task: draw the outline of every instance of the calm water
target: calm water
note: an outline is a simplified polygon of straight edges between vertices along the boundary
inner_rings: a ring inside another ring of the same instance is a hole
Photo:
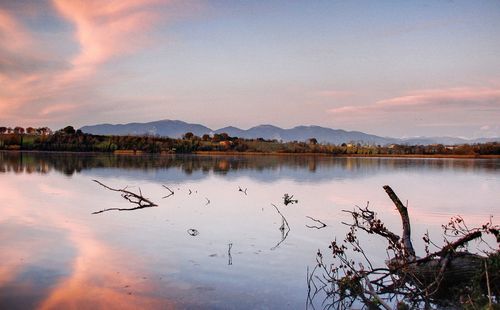
[[[490,214],[497,224],[500,213],[500,160],[409,159],[248,156],[244,157],[204,156],[150,157],[97,155],[14,153],[0,153],[0,309],[72,309],[127,308],[301,309],[305,307],[307,294],[306,269],[315,264],[315,254],[319,248],[326,253],[330,241],[343,236],[347,229],[340,222],[350,220],[341,210],[368,203],[395,232],[400,233],[399,217],[381,186],[390,184],[403,201],[408,200],[414,239],[418,251],[422,252],[421,236],[427,231],[439,242],[441,225],[453,215],[461,214],[470,226],[488,221]],[[113,187],[137,191],[140,187],[142,194],[160,206],[132,211],[111,211],[95,215],[91,212],[109,208],[128,208],[132,206],[117,193],[98,186],[93,178]],[[384,244],[374,239],[365,244],[371,259],[379,263],[385,259]],[[281,244],[281,218],[271,204],[275,204],[287,219],[291,229],[287,238]],[[329,226],[319,230],[305,227],[314,224],[306,215],[324,221]],[[285,193],[293,195],[299,203],[284,207],[282,198]],[[162,185],[168,186],[176,194],[163,199],[169,193]],[[200,232],[195,236],[188,235],[189,228]]]

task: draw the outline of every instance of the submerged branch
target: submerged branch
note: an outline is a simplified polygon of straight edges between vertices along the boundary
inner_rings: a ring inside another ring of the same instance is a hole
[[[276,210],[281,217],[282,219],[282,224],[279,228],[282,234],[282,238],[281,239],[271,250],[273,250],[279,247],[286,239],[287,238],[290,231],[290,227],[288,223],[288,222],[284,216],[279,210],[276,205],[272,204],[271,204]]]
[[[110,187],[97,180],[92,180],[95,182],[105,188],[109,190],[121,193],[121,197],[133,204],[137,205],[136,207],[128,208],[110,208],[94,212],[91,214],[97,214],[109,211],[129,211],[141,209],[151,207],[157,207],[158,205],[143,196],[141,191],[139,187],[139,194],[129,191],[126,187],[122,189],[118,189]]]
[[[246,188],[243,190],[240,186],[238,190],[238,191],[244,193],[246,196],[247,194],[247,188]]]
[[[168,187],[164,185],[161,185],[170,192],[169,193],[169,194],[161,198],[163,199],[167,198],[173,195],[174,195],[174,191],[173,191]]]
[[[320,224],[322,226],[310,225],[306,225],[306,227],[311,228],[321,229],[327,227],[327,225],[321,221],[313,218],[309,216],[305,216],[308,218]]]

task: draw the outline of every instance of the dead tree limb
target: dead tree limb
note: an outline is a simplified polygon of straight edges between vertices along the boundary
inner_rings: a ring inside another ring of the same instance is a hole
[[[129,191],[126,187],[122,189],[118,189],[110,187],[97,180],[92,180],[95,182],[105,188],[109,190],[121,193],[121,197],[133,204],[135,204],[138,206],[131,208],[110,208],[94,212],[91,214],[97,214],[105,212],[114,210],[119,211],[129,211],[141,209],[151,207],[155,207],[159,206],[143,196],[141,191],[139,187],[139,194]]]
[[[407,207],[403,205],[403,204],[396,194],[394,192],[390,186],[386,185],[383,187],[386,192],[395,205],[400,215],[402,220],[403,230],[403,234],[402,239],[405,251],[407,256],[410,261],[415,259],[415,251],[412,244],[411,239],[411,229],[409,216]]]

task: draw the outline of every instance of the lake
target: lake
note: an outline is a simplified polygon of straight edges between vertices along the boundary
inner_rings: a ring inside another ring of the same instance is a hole
[[[0,308],[5,309],[110,309],[177,309],[305,309],[307,294],[307,268],[314,266],[317,249],[327,254],[330,241],[344,238],[349,215],[342,211],[369,204],[395,233],[401,233],[400,217],[381,186],[389,184],[409,207],[413,239],[417,252],[423,253],[422,235],[427,231],[438,244],[442,242],[441,227],[454,215],[462,215],[469,226],[480,225],[492,218],[497,225],[500,212],[500,159],[335,158],[323,156],[119,156],[104,154],[57,154],[0,152]],[[129,211],[112,210],[96,214],[98,210],[130,208],[134,206],[121,197],[120,193],[106,189],[92,180],[97,180],[110,187],[140,193],[159,206]],[[369,257],[377,263],[386,260],[385,245],[381,240],[362,238]],[[290,230],[285,239],[281,230],[282,219],[273,203],[287,220]],[[284,206],[283,194],[292,195],[298,202]],[[318,224],[307,216],[323,221],[327,226],[321,229],[306,227]],[[322,297],[315,301],[320,306]]]

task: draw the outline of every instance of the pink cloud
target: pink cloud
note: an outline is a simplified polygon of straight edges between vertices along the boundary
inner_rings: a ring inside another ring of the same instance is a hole
[[[162,1],[154,0],[127,0],[119,1],[77,0],[73,1],[53,0],[54,5],[61,15],[76,26],[74,40],[80,44],[80,52],[70,61],[74,68],[63,77],[61,83],[69,83],[76,79],[83,78],[94,73],[98,65],[118,56],[132,53],[144,47],[147,41],[147,33],[159,18],[158,14],[155,10],[155,4]]]
[[[28,33],[20,23],[18,23],[16,19],[4,10],[0,9],[0,39],[4,42],[8,42],[8,44],[2,44],[1,49],[15,50],[24,47],[32,40],[28,34]]]
[[[471,109],[479,111],[484,110],[500,110],[500,88],[476,87],[464,87],[458,88],[437,89],[414,91],[402,96],[380,100],[375,103],[370,105],[354,106],[344,106],[328,110],[331,114],[340,115],[348,114],[353,115],[373,115],[373,113],[424,111],[432,112],[439,111],[454,111],[466,109]]]
[[[480,88],[462,87],[464,88],[455,88],[431,90],[425,90],[412,92],[407,95],[384,100],[378,101],[376,105],[389,107],[404,106],[436,105],[449,103],[462,104],[472,103],[473,104],[484,102],[489,102],[493,100],[498,102],[500,99],[500,89],[496,88],[488,88],[484,87]]]
[[[40,110],[40,115],[43,116],[48,116],[57,114],[66,113],[73,111],[78,108],[78,106],[74,104],[53,104],[42,108],[41,112]]]
[[[75,27],[71,38],[80,45],[77,53],[72,55],[60,55],[61,51],[57,50],[58,46],[51,47],[21,22],[20,14],[26,18],[27,10],[8,10],[0,9],[0,41],[10,43],[0,45],[0,121],[9,125],[37,126],[36,120],[44,122],[61,119],[65,113],[78,110],[82,111],[96,109],[89,106],[102,99],[98,91],[100,83],[99,78],[102,65],[111,60],[138,52],[150,43],[151,31],[157,24],[166,20],[166,10],[159,8],[172,2],[159,0],[113,0],[109,1],[89,0],[53,0],[52,13],[58,14]],[[66,44],[67,37],[61,36],[61,44]],[[35,18],[30,12],[28,18]],[[108,84],[113,81],[108,77]]]

